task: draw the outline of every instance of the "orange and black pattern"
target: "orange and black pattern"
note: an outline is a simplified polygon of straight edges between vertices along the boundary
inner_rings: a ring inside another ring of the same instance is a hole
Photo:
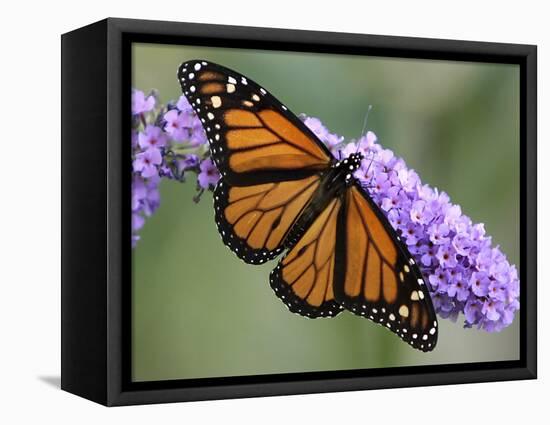
[[[307,206],[318,187],[320,180],[318,176],[314,175],[303,179],[268,183],[246,186],[231,186],[222,179],[217,185],[214,194],[216,224],[224,242],[237,256],[248,263],[259,264],[272,259],[282,251],[285,239],[298,217]]]
[[[382,212],[355,179],[352,172],[360,166],[362,155],[357,153],[338,161],[317,137],[286,107],[258,84],[232,70],[201,60],[184,62],[177,71],[183,92],[199,117],[207,134],[212,157],[222,176],[214,192],[215,221],[224,244],[246,263],[260,264],[284,254],[270,276],[270,285],[289,310],[309,318],[333,317],[345,309],[385,327],[416,349],[431,352],[437,343],[437,321],[428,291],[418,267]]]
[[[295,312],[308,317],[329,317],[337,315],[343,308],[336,302],[334,294],[334,272],[336,257],[336,232],[337,220],[342,202],[338,199],[334,199],[319,215],[293,248],[287,253],[272,272],[270,278],[271,286],[291,311]]]
[[[305,125],[264,89],[245,77],[218,65],[209,64],[203,60],[183,63],[178,74],[184,92],[202,122],[210,144],[212,156],[222,176],[230,184],[253,184],[305,177],[320,172],[328,167],[333,156],[324,145],[317,143],[316,138]]]
[[[437,339],[437,320],[425,282],[416,264],[383,215],[361,187],[357,183],[347,191],[345,197],[345,207],[341,216],[338,233],[338,250],[343,254],[338,257],[337,272],[343,276],[343,283],[336,288],[336,296],[343,306],[355,314],[369,319],[391,330],[408,343],[424,351],[430,351],[435,346]]]

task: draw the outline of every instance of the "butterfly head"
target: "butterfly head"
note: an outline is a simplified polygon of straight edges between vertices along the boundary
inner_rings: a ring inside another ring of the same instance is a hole
[[[348,186],[354,182],[353,176],[354,172],[360,168],[361,162],[364,158],[363,154],[359,152],[351,153],[347,158],[337,162],[332,166],[336,168],[336,175],[341,176],[341,177],[345,183],[345,186]]]
[[[348,163],[348,167],[351,172],[353,172],[360,168],[361,164],[361,162],[364,158],[363,154],[361,152],[357,152],[349,155],[347,159]]]

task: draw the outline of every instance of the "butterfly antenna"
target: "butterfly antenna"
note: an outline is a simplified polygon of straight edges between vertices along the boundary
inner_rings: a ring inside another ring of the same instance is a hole
[[[372,105],[369,105],[366,112],[362,129],[358,140],[360,140],[365,134],[365,132],[367,128],[367,126],[369,114],[372,109]],[[358,143],[357,146],[356,153],[357,153],[359,149],[360,143]]]
[[[373,152],[371,152],[372,156],[365,172],[365,176],[367,176],[370,170],[373,163],[375,163],[382,164],[378,161],[375,161],[375,153]],[[374,176],[374,173],[369,179],[369,184],[371,183]]]

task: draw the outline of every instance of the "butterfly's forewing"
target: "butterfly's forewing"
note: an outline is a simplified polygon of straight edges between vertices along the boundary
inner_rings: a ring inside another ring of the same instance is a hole
[[[432,351],[437,341],[437,321],[428,290],[417,266],[408,251],[401,243],[397,235],[383,214],[357,182],[348,189],[338,223],[336,274],[343,277],[335,287],[335,299],[353,313],[367,318],[389,329],[415,348],[425,351]]]
[[[270,276],[270,283],[276,294],[286,304],[290,311],[312,318],[321,317],[331,317],[338,314],[343,308],[334,300],[334,288],[336,252],[336,233],[339,213],[343,205],[339,198],[334,198],[328,205],[317,217],[294,246],[281,260]]]
[[[214,201],[217,226],[224,242],[238,257],[249,263],[261,263],[273,258],[281,252],[287,235],[299,216],[308,204],[319,183],[319,174],[329,167],[333,158],[330,152],[295,115],[264,89],[246,77],[219,65],[198,60],[183,63],[179,68],[178,76],[184,93],[200,119],[207,134],[212,156],[222,177],[215,190]]]
[[[330,152],[305,125],[280,102],[252,80],[222,66],[204,61],[190,61],[182,64],[179,69],[178,76],[184,93],[199,117],[205,129],[210,145],[212,155],[218,169],[228,184],[242,186],[300,179],[326,169],[333,158]]]

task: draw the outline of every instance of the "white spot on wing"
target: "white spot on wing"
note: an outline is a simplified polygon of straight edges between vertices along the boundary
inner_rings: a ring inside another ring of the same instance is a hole
[[[214,108],[219,108],[222,104],[221,98],[218,96],[212,96],[211,99],[212,104]]]

